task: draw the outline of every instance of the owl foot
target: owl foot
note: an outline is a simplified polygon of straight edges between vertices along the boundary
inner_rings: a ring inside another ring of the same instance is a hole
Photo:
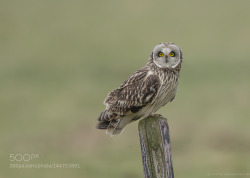
[[[149,116],[154,117],[162,117],[162,115],[160,114],[152,114]]]

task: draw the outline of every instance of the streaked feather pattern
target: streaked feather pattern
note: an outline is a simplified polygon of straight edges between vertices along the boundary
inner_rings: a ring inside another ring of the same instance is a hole
[[[178,79],[182,61],[182,54],[180,50],[179,58],[180,62],[175,68],[161,68],[157,65],[155,63],[153,59],[153,51],[146,66],[142,68],[134,73],[116,89],[110,92],[104,102],[106,108],[100,115],[98,119],[99,122],[97,126],[98,129],[106,129],[108,134],[115,135],[121,133],[122,129],[129,123],[142,117],[146,117],[156,112],[158,109],[174,99],[178,83]],[[167,42],[165,45],[167,46]]]
[[[110,92],[104,102],[107,108],[106,109],[100,116],[98,120],[101,121],[108,121],[114,119],[117,115],[122,116],[126,115],[126,113],[130,111],[132,112],[136,110],[135,108],[144,106],[151,102],[153,102],[156,96],[161,84],[159,77],[156,75],[151,75],[153,74],[148,75],[149,71],[149,67],[144,67],[133,74],[118,88]]]

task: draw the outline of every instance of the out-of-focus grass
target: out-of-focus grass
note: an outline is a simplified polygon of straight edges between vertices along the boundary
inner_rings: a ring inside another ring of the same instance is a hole
[[[143,177],[137,127],[137,123],[130,124],[120,136],[111,138],[95,128],[96,119],[104,107],[102,103],[108,92],[118,86],[134,71],[145,65],[151,50],[158,42],[171,41],[176,43],[183,49],[184,61],[177,97],[174,102],[161,109],[159,113],[169,118],[175,173],[176,177],[196,178],[205,177],[210,173],[250,173],[250,138],[249,123],[250,87],[249,78],[250,74],[249,49],[250,42],[249,2],[224,0],[203,2],[199,1],[153,1],[34,1],[0,1],[0,60],[0,114],[1,166],[0,177],[82,177],[91,178],[120,177],[124,178]],[[9,169],[9,154],[38,153],[41,157],[28,163],[80,163],[80,169]]]

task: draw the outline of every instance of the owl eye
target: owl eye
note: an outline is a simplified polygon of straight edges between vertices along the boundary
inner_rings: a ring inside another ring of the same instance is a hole
[[[164,54],[161,52],[159,52],[158,55],[160,57],[162,57]]]
[[[172,53],[171,51],[169,55],[172,57],[176,56],[175,55],[175,52],[173,50]]]

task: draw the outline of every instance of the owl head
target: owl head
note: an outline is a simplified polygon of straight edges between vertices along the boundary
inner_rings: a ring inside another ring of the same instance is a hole
[[[181,50],[178,46],[173,43],[161,43],[157,45],[156,45],[153,50],[152,53],[152,62],[160,68],[166,68],[173,69],[177,67],[182,61],[182,54]]]

